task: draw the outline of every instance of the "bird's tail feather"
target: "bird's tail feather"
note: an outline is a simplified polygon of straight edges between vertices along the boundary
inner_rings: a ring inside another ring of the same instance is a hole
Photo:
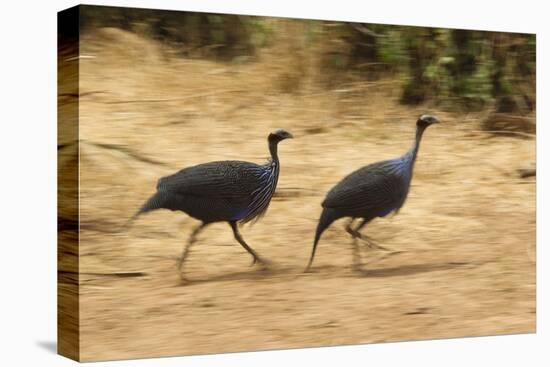
[[[149,198],[136,214],[133,217],[133,219],[137,218],[140,215],[147,212],[165,207],[166,197],[166,195],[161,191],[159,191]]]
[[[306,268],[307,272],[311,266],[313,262],[316,250],[317,245],[323,232],[337,219],[332,210],[328,209],[324,209],[319,220],[315,235],[311,256],[308,264]]]
[[[165,207],[166,195],[162,192],[157,192],[147,200],[143,206],[123,225],[121,230],[127,230],[140,215],[144,213]]]
[[[166,194],[161,192],[158,192],[150,198],[148,200],[136,213],[123,224],[117,227],[113,228],[102,228],[102,232],[103,231],[107,233],[120,234],[128,231],[128,230],[136,219],[142,214],[156,209],[165,208],[170,208],[165,204],[170,201]]]

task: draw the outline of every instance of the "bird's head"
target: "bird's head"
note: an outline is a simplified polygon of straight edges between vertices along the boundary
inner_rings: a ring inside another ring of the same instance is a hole
[[[418,118],[417,123],[417,127],[420,127],[425,128],[433,124],[440,123],[440,121],[436,116],[425,114],[423,114]]]
[[[270,133],[268,137],[268,141],[271,143],[277,143],[281,141],[289,138],[293,138],[293,135],[287,131],[283,129],[276,129]]]

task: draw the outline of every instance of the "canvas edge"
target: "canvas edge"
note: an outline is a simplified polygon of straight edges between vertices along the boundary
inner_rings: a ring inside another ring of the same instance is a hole
[[[57,353],[73,360],[80,361],[80,319],[79,290],[79,44],[80,32],[79,27],[80,5],[57,12],[57,40],[58,44],[57,55],[57,110],[58,114],[57,127],[57,177],[58,181],[57,216],[58,227],[57,232]]]

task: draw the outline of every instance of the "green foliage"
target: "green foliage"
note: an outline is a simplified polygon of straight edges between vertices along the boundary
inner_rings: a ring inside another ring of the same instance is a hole
[[[212,57],[220,61],[249,62],[257,50],[296,38],[293,52],[318,58],[318,62],[311,63],[327,88],[335,87],[351,79],[377,80],[384,77],[399,77],[402,81],[402,102],[412,104],[430,101],[445,106],[472,109],[480,108],[503,98],[520,96],[530,108],[534,108],[534,85],[536,65],[536,35],[372,24],[365,24],[308,20],[292,22],[302,25],[296,33],[284,34],[290,31],[280,19],[263,17],[102,7],[83,7],[81,22],[83,30],[107,26],[123,28],[170,43],[186,57]],[[288,68],[297,68],[295,64]]]
[[[384,37],[380,37],[378,44],[377,55],[380,62],[400,68],[407,63],[408,57],[407,51],[402,36],[402,31],[396,27],[394,28],[390,28],[384,33]]]
[[[466,34],[456,37],[452,33],[458,31],[437,30],[436,35],[437,42],[445,47],[433,48],[434,43],[428,45],[433,51],[434,57],[428,61],[422,71],[422,81],[432,93],[429,97],[438,103],[446,105],[455,104],[465,105],[469,108],[480,108],[493,101],[491,80],[494,64],[489,55],[489,50],[486,40],[474,38],[471,34]],[[417,88],[417,85],[413,82],[410,88]],[[456,38],[460,40],[452,41]]]
[[[246,25],[247,29],[250,39],[250,41],[254,46],[256,48],[268,47],[273,36],[274,30],[264,20],[264,18],[258,17],[242,17],[242,22]]]

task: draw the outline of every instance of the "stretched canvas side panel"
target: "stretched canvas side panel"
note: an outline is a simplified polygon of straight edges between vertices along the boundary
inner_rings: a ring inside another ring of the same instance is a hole
[[[79,360],[80,352],[79,333],[80,329],[79,316],[79,163],[79,122],[78,118],[79,102],[79,6],[58,13],[58,294],[57,298],[58,304],[58,353],[72,359]]]

